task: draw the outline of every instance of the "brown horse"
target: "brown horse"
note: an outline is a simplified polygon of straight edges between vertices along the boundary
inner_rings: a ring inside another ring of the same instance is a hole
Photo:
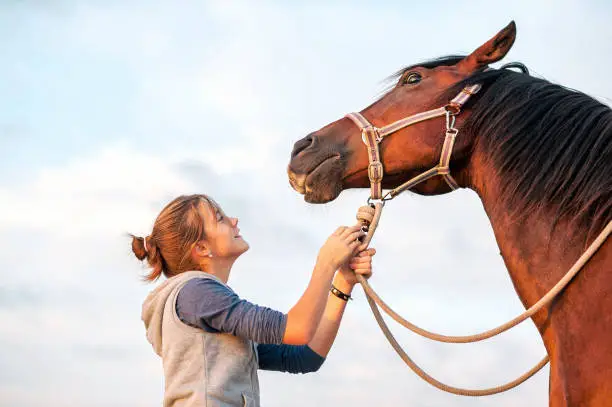
[[[503,58],[512,46],[516,35],[516,25],[512,22],[494,37],[469,55],[446,57],[408,67],[397,73],[397,85],[360,114],[378,128],[408,116],[446,104],[466,86],[480,84],[483,88],[470,98],[456,117],[456,127],[459,131],[450,159],[450,173],[460,187],[470,188],[479,195],[489,218],[501,253],[522,303],[527,307],[539,300],[566,272],[612,218],[612,110],[587,95],[530,76],[523,64],[510,64],[497,69],[487,67]],[[549,393],[551,406],[595,406],[612,405],[612,239],[608,239],[555,301],[532,318],[542,336],[551,361]],[[358,127],[349,118],[342,118],[296,142],[288,169],[290,184],[311,203],[324,203],[335,199],[343,189],[368,187],[368,154]],[[380,142],[380,155],[385,174],[383,188],[394,188],[406,180],[435,166],[440,158],[445,129],[443,117],[421,122],[398,131]],[[443,178],[436,176],[410,190],[423,195],[442,194],[452,191]]]

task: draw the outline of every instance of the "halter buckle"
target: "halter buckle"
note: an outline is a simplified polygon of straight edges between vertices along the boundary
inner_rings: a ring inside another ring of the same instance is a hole
[[[377,162],[371,162],[368,166],[368,174],[370,181],[374,183],[379,182],[383,179],[383,166],[381,162],[379,161],[375,161]]]
[[[446,130],[446,135],[449,136],[455,137],[458,134],[459,130],[455,128],[450,128]]]

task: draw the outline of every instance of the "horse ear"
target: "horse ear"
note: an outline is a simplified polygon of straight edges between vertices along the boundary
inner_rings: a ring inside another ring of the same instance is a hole
[[[508,25],[499,32],[492,38],[462,60],[459,64],[460,69],[468,72],[472,72],[485,66],[498,61],[506,55],[514,43],[516,36],[516,25],[514,21],[511,21]]]

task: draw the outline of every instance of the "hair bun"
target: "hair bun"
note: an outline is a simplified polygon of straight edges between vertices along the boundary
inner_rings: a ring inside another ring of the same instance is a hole
[[[146,245],[145,238],[132,235],[132,250],[134,254],[138,260],[143,260],[147,258],[148,251],[146,247]]]

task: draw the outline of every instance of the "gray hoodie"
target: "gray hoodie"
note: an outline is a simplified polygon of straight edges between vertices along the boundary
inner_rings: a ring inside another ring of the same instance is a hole
[[[170,278],[163,282],[149,294],[143,305],[142,316],[147,332],[147,338],[158,355],[162,357],[165,379],[164,407],[215,407],[238,406],[259,407],[259,387],[257,375],[258,364],[255,344],[250,340],[224,333],[210,333],[187,325],[180,320],[176,313],[176,301],[179,290],[190,280],[196,278],[211,278],[223,283],[215,276],[199,271],[189,271]]]

